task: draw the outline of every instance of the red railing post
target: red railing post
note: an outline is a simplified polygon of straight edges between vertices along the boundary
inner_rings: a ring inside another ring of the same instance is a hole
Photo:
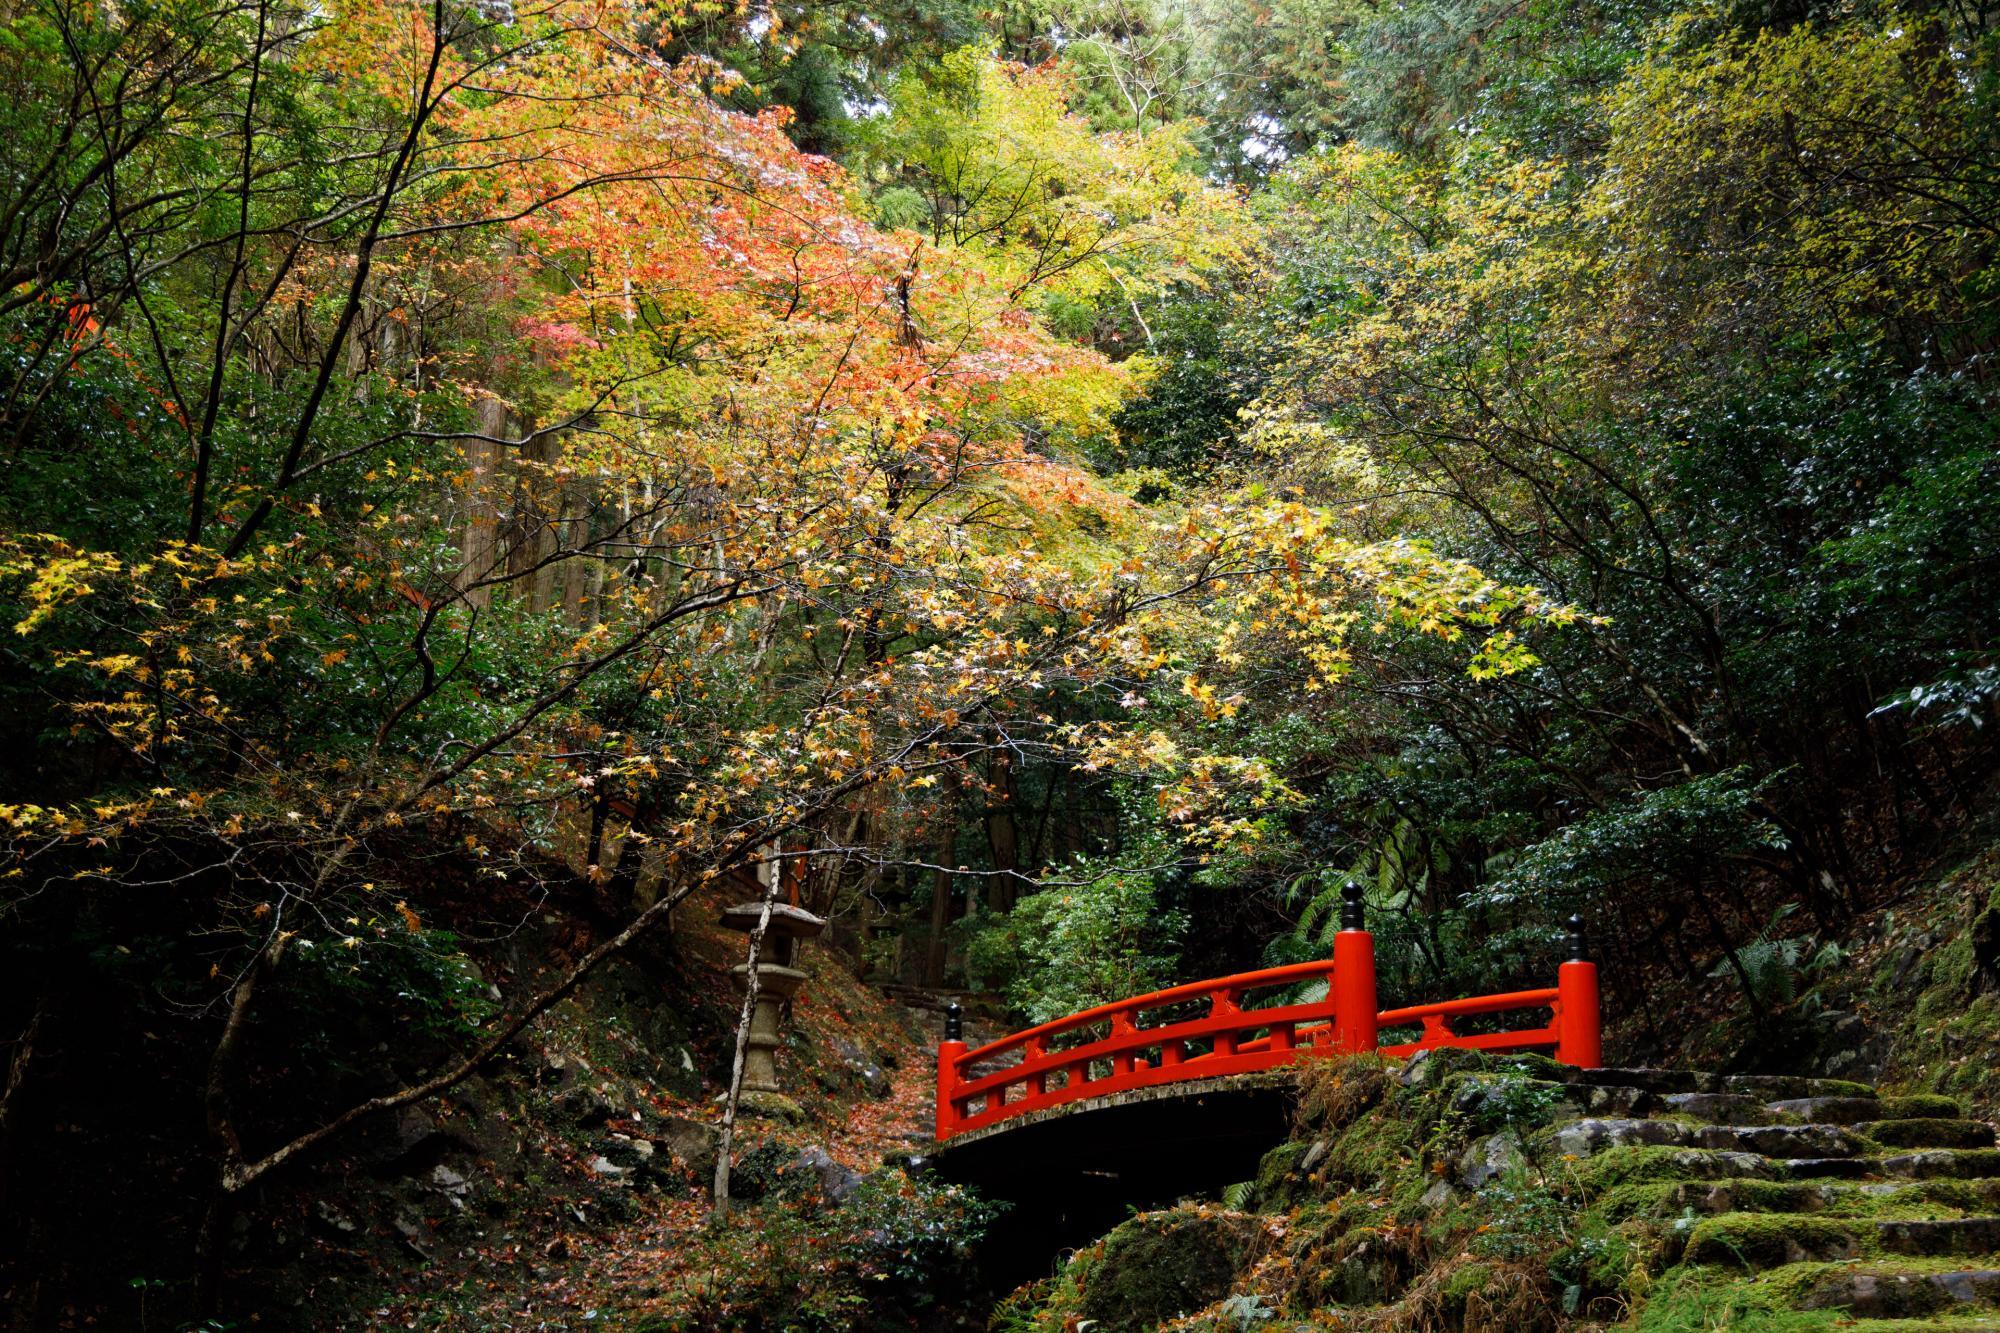
[[[1239,997],[1235,991],[1227,987],[1222,987],[1211,993],[1210,1016],[1217,1019],[1235,1016],[1238,1012],[1237,1001]],[[1216,1057],[1232,1055],[1236,1052],[1237,1034],[1233,1031],[1219,1031],[1212,1037],[1211,1054]]]
[[[967,1049],[962,1037],[962,1008],[954,1002],[946,1010],[945,1038],[938,1047],[936,1117],[936,1136],[940,1142],[957,1132],[962,1117],[951,1098],[960,1081],[959,1062]]]
[[[1333,970],[1329,981],[1333,1004],[1334,1050],[1346,1054],[1375,1051],[1378,1044],[1377,1018],[1378,1006],[1372,936],[1365,928],[1361,886],[1351,881],[1342,890],[1341,929],[1334,937]]]
[[[1584,957],[1583,921],[1573,915],[1568,922],[1569,960],[1560,965],[1558,972],[1557,1046],[1556,1059],[1561,1063],[1584,1068],[1596,1068],[1602,1065],[1600,998],[1596,965]]]

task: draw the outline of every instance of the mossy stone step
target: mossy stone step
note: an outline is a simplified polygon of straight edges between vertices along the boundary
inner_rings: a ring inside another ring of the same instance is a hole
[[[1750,1211],[1723,1214],[1700,1221],[1689,1232],[1683,1257],[1689,1262],[1766,1269],[1804,1262],[1856,1259],[1872,1253],[1920,1256],[1979,1256],[2000,1253],[2000,1216],[1934,1220],[1837,1218],[1813,1214],[1786,1214]]]
[[[1720,1093],[1752,1095],[1765,1101],[1817,1097],[1876,1097],[1876,1090],[1868,1085],[1846,1080],[1775,1075],[1729,1075],[1698,1071],[1639,1067],[1582,1069],[1557,1066],[1557,1075],[1569,1082],[1595,1086],[1623,1086],[1661,1094]]]
[[[1584,1192],[1597,1196],[1617,1188],[1652,1182],[1693,1182],[1744,1179],[1777,1179],[1782,1173],[1781,1166],[1757,1154],[1660,1147],[1635,1147],[1610,1150],[1591,1159],[1581,1172]]]
[[[1945,1181],[1846,1183],[1746,1179],[1659,1181],[1624,1186],[1604,1199],[1604,1208],[1614,1222],[1642,1216],[1670,1220],[1690,1212],[1706,1215],[1733,1213],[1813,1213],[1834,1216],[1877,1216],[1893,1211],[1907,1220],[1922,1212],[1984,1213],[2000,1211],[2000,1181]]]
[[[1776,1116],[1799,1122],[1851,1124],[1873,1121],[1932,1118],[1955,1119],[1965,1114],[1962,1105],[1952,1098],[1926,1094],[1922,1095],[1881,1097],[1823,1096],[1779,1100],[1767,1103],[1765,1109]]]
[[[1799,1263],[1857,1259],[1864,1254],[1863,1238],[1852,1224],[1814,1216],[1746,1212],[1725,1214],[1699,1221],[1688,1233],[1682,1258],[1689,1263],[1721,1265],[1756,1270],[1771,1269]]]
[[[1961,1119],[1927,1118],[1902,1118],[1858,1122],[1853,1129],[1869,1139],[1888,1147],[1917,1148],[1973,1149],[1990,1148],[1994,1145],[1994,1130],[1983,1122]]]
[[[1902,1319],[1944,1314],[1973,1307],[2000,1306],[2000,1266],[1944,1272],[1924,1273],[1865,1271],[1831,1273],[1814,1280],[1797,1298],[1797,1308],[1804,1310],[1838,1310],[1858,1319]]]
[[[1934,1220],[1891,1220],[1875,1223],[1877,1242],[1885,1252],[1898,1254],[1968,1256],[2000,1254],[2000,1216],[1984,1216],[1967,1218]]]
[[[1839,1125],[1716,1125],[1652,1119],[1588,1118],[1558,1126],[1548,1138],[1555,1152],[1567,1157],[1587,1157],[1614,1148],[1637,1146],[1664,1146],[1753,1153],[1774,1158],[1836,1158],[1863,1155],[1870,1147],[1866,1141]]]
[[[1838,1158],[1867,1151],[1867,1142],[1842,1127],[1833,1125],[1807,1124],[1802,1125],[1734,1126],[1704,1126],[1697,1129],[1697,1146],[1718,1150],[1755,1152],[1768,1157],[1814,1156]]]
[[[1776,1164],[1785,1176],[1792,1179],[1863,1179],[1871,1177],[1889,1177],[1905,1179],[1977,1179],[2000,1178],[2000,1149],[1934,1149],[1910,1153],[1878,1156],[1783,1159]]]
[[[1747,1093],[1694,1092],[1668,1094],[1659,1099],[1659,1105],[1667,1114],[1687,1117],[1710,1124],[1727,1125],[1758,1125],[1774,1123],[1780,1118],[1771,1111],[1763,1099]]]

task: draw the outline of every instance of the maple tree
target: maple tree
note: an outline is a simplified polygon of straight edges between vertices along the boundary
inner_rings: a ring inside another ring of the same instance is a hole
[[[6,492],[12,530],[0,548],[16,663],[46,694],[37,714],[88,776],[5,807],[12,883],[30,906],[53,884],[114,903],[175,862],[206,971],[182,1000],[216,1015],[202,1099],[218,1191],[206,1227],[209,1276],[235,1199],[351,1123],[432,1095],[468,1075],[694,890],[796,838],[842,848],[863,821],[919,826],[938,782],[961,786],[989,753],[1145,769],[1173,786],[1166,817],[1199,844],[1222,846],[1254,829],[1230,802],[1265,785],[1254,760],[1206,755],[1108,718],[1080,729],[1052,716],[1051,696],[1127,695],[1167,678],[1220,714],[1196,667],[1211,610],[1283,621],[1328,681],[1347,627],[1370,610],[1441,636],[1491,628],[1482,661],[1515,662],[1505,622],[1551,608],[1418,550],[1344,541],[1306,504],[1220,503],[1153,512],[1065,455],[1096,437],[1149,372],[1057,334],[1063,311],[1111,299],[1128,307],[1231,250],[1231,202],[1194,174],[1180,133],[1096,134],[1070,111],[1062,74],[953,56],[981,111],[962,127],[925,84],[901,89],[875,153],[932,193],[921,231],[869,221],[846,171],[793,145],[782,108],[746,115],[716,102],[717,70],[656,52],[677,12],[621,13],[565,0],[515,11],[360,0],[323,11],[260,4],[209,11],[34,8],[8,53],[10,80],[73,108],[71,120],[14,151],[42,155],[9,209],[25,259],[6,311],[15,347],[5,424],[31,464]],[[242,1045],[262,992],[301,962],[423,942],[422,913],[388,884],[394,849],[415,835],[454,844],[494,882],[544,879],[552,850],[571,851],[620,923],[433,1073],[279,1132],[237,1112]],[[110,420],[80,437],[91,469],[126,472],[99,496],[59,466],[87,414]]]

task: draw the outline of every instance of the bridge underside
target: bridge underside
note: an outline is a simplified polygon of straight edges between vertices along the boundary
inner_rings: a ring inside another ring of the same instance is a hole
[[[931,1169],[943,1179],[971,1186],[1011,1206],[989,1240],[989,1279],[1001,1288],[1046,1275],[1062,1250],[1088,1242],[1136,1208],[1158,1207],[1188,1196],[1209,1195],[1254,1175],[1262,1156],[1285,1138],[1296,1087],[1291,1068],[1133,1090],[1058,1106],[954,1137],[931,1158]]]

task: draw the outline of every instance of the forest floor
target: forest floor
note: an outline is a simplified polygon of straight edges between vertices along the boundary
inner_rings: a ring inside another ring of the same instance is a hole
[[[306,1246],[283,1285],[297,1313],[274,1311],[283,1327],[299,1317],[315,1326],[506,1330],[599,1327],[701,1328],[687,1312],[756,1268],[776,1208],[808,1226],[822,1204],[931,1142],[934,1019],[854,977],[844,958],[807,943],[798,962],[812,977],[792,1007],[780,1077],[804,1114],[797,1123],[744,1118],[736,1126],[736,1210],[725,1224],[711,1222],[713,1144],[734,1009],[727,969],[740,960],[742,937],[717,926],[719,901],[692,900],[676,914],[670,983],[656,1003],[680,1009],[664,1035],[632,1013],[634,984],[650,981],[642,969],[585,989],[535,1028],[510,1066],[447,1098],[435,1120],[471,1148],[394,1182],[370,1183],[374,1203],[353,1199],[302,1217]],[[478,1123],[505,1122],[513,1141],[494,1149]]]
[[[739,1261],[729,1232],[754,1233],[760,1223],[757,1203],[740,1204],[735,1219],[713,1230],[711,1198],[704,1181],[691,1181],[682,1188],[638,1198],[635,1218],[609,1227],[593,1227],[558,1205],[544,1211],[530,1245],[496,1236],[463,1246],[431,1269],[398,1275],[375,1314],[384,1327],[500,1330],[567,1328],[599,1323],[623,1326],[653,1314],[671,1320],[691,1287],[716,1281]],[[848,1104],[844,1120],[793,1127],[750,1119],[738,1123],[740,1152],[753,1153],[763,1144],[809,1138],[844,1168],[862,1175],[929,1139],[935,1076],[914,1050],[890,1073],[889,1093]]]

